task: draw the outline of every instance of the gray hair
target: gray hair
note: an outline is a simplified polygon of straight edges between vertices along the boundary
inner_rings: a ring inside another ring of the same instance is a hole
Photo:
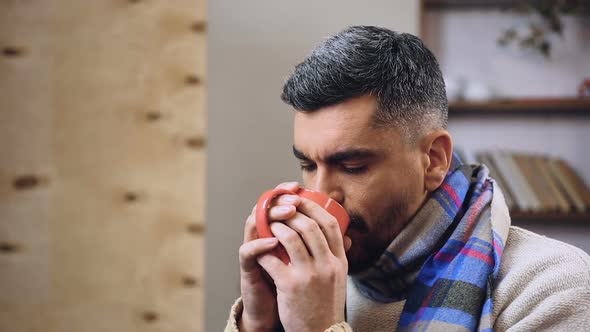
[[[375,117],[375,127],[394,125],[402,130],[402,135],[412,143],[425,131],[438,128],[446,128],[448,119],[448,107],[444,82],[437,60],[431,52],[418,37],[405,33],[399,33],[383,28],[371,26],[352,26],[332,36],[313,50],[311,54],[301,63],[296,66],[294,72],[288,79],[284,85],[281,99],[301,112],[312,112],[321,108],[337,104],[346,100],[364,95],[376,95],[378,105]]]

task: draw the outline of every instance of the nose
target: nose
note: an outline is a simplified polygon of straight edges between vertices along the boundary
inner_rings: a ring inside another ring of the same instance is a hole
[[[340,204],[344,204],[344,194],[342,188],[339,183],[335,176],[328,170],[324,169],[318,167],[313,183],[313,187],[309,189],[321,192],[327,195],[331,198],[336,201]]]

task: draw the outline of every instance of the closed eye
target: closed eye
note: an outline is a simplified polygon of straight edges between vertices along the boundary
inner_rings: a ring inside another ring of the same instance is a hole
[[[342,166],[343,169],[346,173],[351,174],[361,174],[367,171],[367,166],[363,166],[357,166],[353,167],[349,166]]]
[[[300,169],[304,172],[310,172],[315,171],[315,170],[317,166],[314,164],[301,163],[300,165]]]

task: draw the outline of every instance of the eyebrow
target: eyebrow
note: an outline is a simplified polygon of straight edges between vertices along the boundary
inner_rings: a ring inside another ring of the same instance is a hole
[[[376,158],[379,154],[373,150],[359,148],[357,149],[350,149],[336,152],[327,156],[326,159],[329,164],[337,164],[345,161],[356,160],[364,160]],[[293,153],[296,158],[303,161],[311,161],[311,159],[293,145]]]

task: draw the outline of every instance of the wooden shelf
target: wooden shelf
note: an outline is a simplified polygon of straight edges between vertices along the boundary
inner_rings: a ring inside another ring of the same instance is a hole
[[[509,0],[443,0],[423,0],[423,4],[425,8],[430,9],[479,9],[483,8],[496,9],[502,9],[511,8],[517,5],[517,1]]]
[[[571,97],[573,98],[521,99],[499,99],[487,101],[459,101],[449,103],[449,112],[450,116],[457,115],[478,115],[482,114],[493,115],[520,114],[553,115],[566,116],[564,115],[590,116],[590,98],[581,98]]]
[[[556,212],[534,212],[512,211],[510,213],[513,224],[525,223],[534,224],[542,223],[547,225],[551,224],[557,226],[561,224],[586,226],[590,226],[590,212],[582,213],[573,213],[567,214]]]
[[[504,10],[518,7],[528,3],[528,0],[422,0],[422,4],[423,8],[431,10],[464,9],[483,9]],[[590,4],[584,1],[580,1],[578,5],[578,12],[583,13],[587,13],[590,8]]]

